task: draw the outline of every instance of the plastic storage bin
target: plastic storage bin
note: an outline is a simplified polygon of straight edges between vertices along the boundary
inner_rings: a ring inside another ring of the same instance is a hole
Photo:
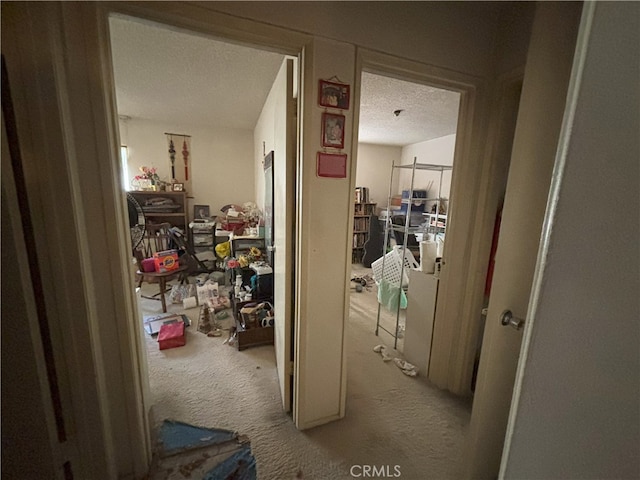
[[[419,265],[411,252],[407,250],[402,254],[403,248],[399,246],[394,246],[392,250],[383,257],[380,258],[372,263],[372,268],[375,281],[380,282],[383,278],[388,282],[396,286],[400,285],[407,286],[409,282],[409,273],[410,269],[419,269]],[[404,259],[404,269],[401,280],[402,263]],[[383,270],[383,262],[384,264],[384,273]]]

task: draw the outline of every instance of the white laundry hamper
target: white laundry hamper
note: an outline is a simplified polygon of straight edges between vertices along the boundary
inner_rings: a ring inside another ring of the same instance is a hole
[[[404,287],[408,285],[409,281],[409,269],[419,269],[419,264],[415,259],[412,253],[407,248],[402,255],[403,248],[400,246],[394,246],[390,252],[372,263],[372,268],[375,281],[378,283],[384,278],[389,283],[397,286],[401,285]],[[404,256],[404,270],[402,270],[402,264]],[[402,271],[402,281],[401,283],[401,270]],[[383,270],[383,262],[384,264],[384,273]]]

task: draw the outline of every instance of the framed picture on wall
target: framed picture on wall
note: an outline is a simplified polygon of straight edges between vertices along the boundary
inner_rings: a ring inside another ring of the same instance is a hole
[[[322,114],[322,146],[325,147],[344,148],[344,140],[345,116],[336,114],[326,113],[326,112]]]
[[[337,83],[324,80],[319,80],[319,89],[318,102],[320,106],[331,107],[345,110],[349,109],[350,97],[350,86],[346,84]]]

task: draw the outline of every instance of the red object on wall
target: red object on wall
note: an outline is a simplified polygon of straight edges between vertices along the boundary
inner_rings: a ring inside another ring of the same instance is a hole
[[[184,322],[175,322],[162,325],[158,334],[159,349],[162,350],[184,346],[186,343],[185,327]]]
[[[485,287],[485,296],[489,297],[491,289],[492,281],[495,265],[495,256],[497,249],[499,237],[500,228],[501,224],[502,206],[501,205],[496,215],[496,219],[494,225],[493,237],[488,268],[487,273]]]
[[[317,176],[321,177],[338,178],[346,178],[347,172],[347,154],[334,154],[318,152],[317,157]]]

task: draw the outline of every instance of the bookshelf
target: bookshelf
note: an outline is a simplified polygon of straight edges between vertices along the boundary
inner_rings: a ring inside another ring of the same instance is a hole
[[[361,263],[364,252],[364,246],[368,239],[369,233],[369,228],[370,216],[375,213],[376,203],[366,202],[356,202],[354,209],[353,235],[352,252],[352,263]]]
[[[146,220],[147,224],[169,223],[173,226],[179,227],[182,231],[186,233],[187,225],[187,196],[186,192],[160,191],[131,191],[130,193],[142,207]]]

